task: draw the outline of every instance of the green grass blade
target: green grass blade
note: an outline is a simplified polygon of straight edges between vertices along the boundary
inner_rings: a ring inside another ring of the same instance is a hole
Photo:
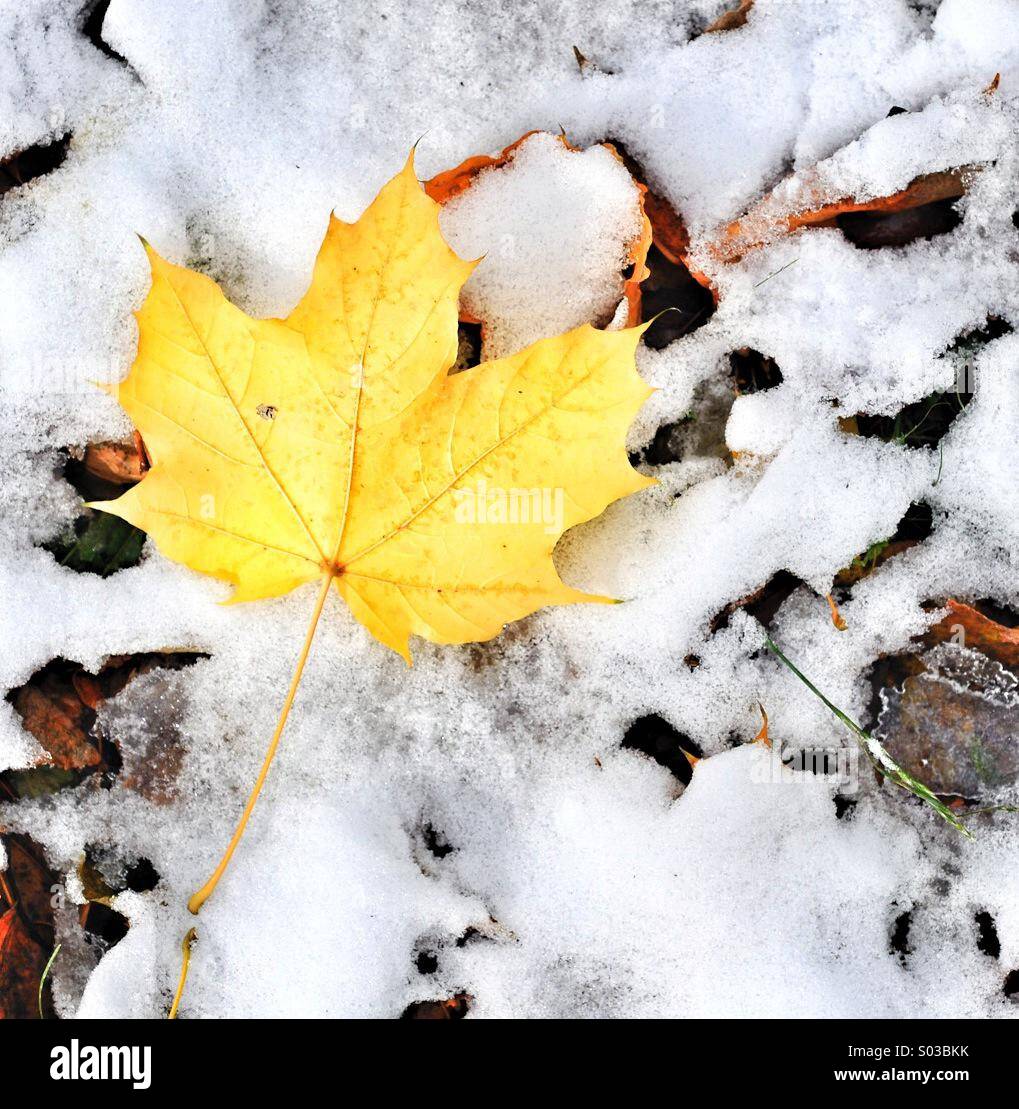
[[[38,993],[38,1007],[40,1019],[44,1019],[43,1008],[43,991],[45,983],[62,945],[57,944],[52,953],[43,971],[39,982]]]
[[[912,776],[895,761],[881,743],[829,700],[784,654],[770,638],[766,636],[766,645],[825,705],[842,723],[854,733],[868,757],[881,774],[934,809],[941,817],[968,838],[972,838],[972,834],[949,807],[944,804],[927,786]]]

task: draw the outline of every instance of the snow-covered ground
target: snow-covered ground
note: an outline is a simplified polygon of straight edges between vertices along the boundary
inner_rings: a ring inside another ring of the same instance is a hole
[[[1019,3],[1008,0],[757,0],[745,28],[700,34],[727,5],[716,0],[438,0],[433,4],[376,0],[112,0],[101,28],[111,58],[79,32],[81,0],[0,1],[0,156],[70,132],[69,156],[57,170],[0,199],[0,597],[0,689],[14,689],[56,656],[96,669],[108,655],[179,647],[209,654],[194,667],[139,677],[100,711],[127,759],[148,757],[153,730],[173,719],[186,748],[171,799],[149,800],[119,781],[0,806],[0,822],[39,841],[68,885],[53,987],[61,1015],[154,1017],[165,1012],[177,980],[187,898],[217,862],[262,759],[314,601],[315,585],[276,601],[221,608],[227,589],[147,550],[141,564],[103,579],[62,568],[43,547],[81,511],[75,491],[60,477],[60,451],[131,431],[118,406],[91,383],[120,380],[131,361],[148,269],[138,232],[172,260],[206,271],[249,314],[284,316],[304,291],[329,212],[354,220],[417,142],[422,179],[541,128],[582,148],[616,138],[688,222],[694,257],[720,290],[719,308],[705,325],[637,362],[655,392],[631,432],[636,451],[663,425],[731,401],[728,354],[746,346],[775,359],[784,378],[777,388],[736,398],[725,424],[655,472],[661,483],[567,534],[556,559],[566,582],[627,601],[542,611],[480,648],[416,646],[414,669],[373,641],[338,601],[328,609],[271,778],[229,874],[203,911],[182,1016],[397,1016],[413,1000],[471,994],[471,1016],[1014,1016],[1001,983],[1019,964],[1019,817],[976,817],[972,842],[863,767],[850,783],[782,773],[755,737],[765,705],[773,739],[792,747],[853,744],[825,707],[763,648],[763,629],[743,608],[712,634],[711,618],[785,569],[806,582],[780,607],[770,633],[833,701],[857,720],[866,716],[873,659],[902,651],[941,614],[920,604],[952,598],[1019,604],[1019,337],[995,338],[978,354],[976,395],[935,450],[846,434],[839,417],[892,413],[956,382],[946,347],[994,316],[1019,328]],[[605,312],[635,220],[633,190],[621,165],[598,149],[576,156],[539,144],[446,209],[443,230],[465,255],[487,254],[470,287],[471,311],[494,321],[487,341],[500,353]],[[952,232],[900,248],[860,251],[836,228],[804,229],[722,265],[707,244],[790,173],[830,198],[887,196],[925,172],[976,166]],[[131,929],[85,979],[73,908],[84,845],[99,844],[125,862],[147,857],[162,879],[154,890],[115,898]],[[824,601],[837,571],[894,530],[913,501],[933,509],[932,534],[853,587],[837,632]],[[621,741],[634,719],[656,713],[704,751],[689,785]],[[27,767],[41,754],[10,705],[0,701],[0,766]],[[999,957],[978,948],[977,911],[995,918]],[[909,913],[908,952],[890,942],[902,914]]]

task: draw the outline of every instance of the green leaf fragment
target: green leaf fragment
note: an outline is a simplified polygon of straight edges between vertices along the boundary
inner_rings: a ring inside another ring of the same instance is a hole
[[[145,533],[120,518],[107,513],[94,511],[79,535],[71,541],[52,545],[50,549],[61,564],[75,571],[93,573],[106,577],[121,569],[136,565],[140,559],[145,540]]]

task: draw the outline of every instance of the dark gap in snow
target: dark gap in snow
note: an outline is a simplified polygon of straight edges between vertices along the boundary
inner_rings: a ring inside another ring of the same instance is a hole
[[[137,74],[129,61],[109,45],[102,36],[102,27],[112,0],[89,0],[79,13],[79,25],[81,33],[89,40],[96,49],[112,60],[128,68],[136,78]]]
[[[641,316],[645,322],[662,313],[644,334],[643,341],[651,349],[661,349],[677,339],[704,325],[717,308],[712,293],[697,281],[683,262],[669,260],[682,257],[686,250],[687,234],[682,218],[669,201],[655,192],[648,184],[648,176],[643,166],[618,139],[610,137],[606,141],[613,147],[627,170],[636,181],[647,186],[643,207],[652,227],[652,242],[646,260],[648,275],[641,284]],[[669,257],[659,248],[664,245]]]
[[[783,376],[775,360],[749,347],[742,347],[729,354],[730,369],[729,375],[737,395],[751,394],[768,390],[782,384]]]
[[[486,938],[482,932],[472,925],[467,927],[463,933],[456,939],[455,944],[456,948],[463,948],[473,941]]]
[[[936,448],[955,420],[973,398],[976,386],[975,360],[981,349],[989,343],[1014,331],[1006,319],[990,315],[983,325],[960,334],[940,355],[955,367],[955,382],[950,388],[938,391],[907,405],[894,415],[876,415],[861,413],[840,422],[845,431],[913,448]]]
[[[125,877],[125,887],[132,892],[149,892],[159,884],[160,876],[149,859],[141,857],[127,869]]]
[[[1014,329],[1006,319],[993,315],[988,315],[983,325],[969,330],[960,334],[946,349],[945,354],[964,353],[977,349],[999,338],[1012,333]]]
[[[933,529],[933,511],[930,505],[923,501],[911,503],[898,525],[895,532],[891,538],[891,542],[919,542],[929,537]]]
[[[910,929],[912,921],[912,910],[906,910],[898,915],[895,919],[890,939],[890,949],[892,953],[897,955],[903,966],[907,966],[907,958],[912,952],[909,943]]]
[[[658,466],[680,461],[683,453],[680,433],[691,419],[688,415],[679,420],[666,422],[657,429],[651,442],[641,450],[630,452],[629,458],[632,465],[644,464],[652,466]]]
[[[940,357],[946,359],[954,366],[955,376],[954,387],[948,391],[957,395],[968,402],[975,390],[976,382],[976,359],[983,348],[989,343],[1013,332],[1013,326],[1006,320],[996,315],[989,315],[982,326],[974,328],[960,334],[942,353]]]
[[[144,532],[116,516],[92,509],[85,509],[64,533],[42,545],[61,565],[77,572],[92,573],[104,577],[138,564],[147,537]],[[65,451],[61,477],[86,501],[111,500],[117,498],[144,476],[147,464],[139,438],[132,442],[91,444],[82,452]]]
[[[691,653],[684,656],[683,661],[689,670],[694,671],[701,665],[701,657],[693,653]]]
[[[428,823],[423,826],[421,834],[426,848],[435,858],[442,859],[456,849],[448,843],[442,832],[434,828],[432,824]]]
[[[1019,1000],[1019,969],[1013,969],[1007,974],[1003,984],[1002,991],[1008,998]]]
[[[956,418],[967,406],[973,395],[971,390],[963,391],[938,391],[906,406],[893,416],[861,413],[842,423],[843,429],[868,438],[875,438],[902,446],[917,449],[923,447],[933,448],[938,445]]]
[[[703,752],[700,746],[658,714],[648,714],[637,719],[628,727],[620,746],[624,749],[640,752],[668,770],[685,786],[692,778],[692,767],[685,753],[687,752],[697,758],[703,758]]]
[[[713,314],[716,307],[711,293],[692,276],[685,266],[669,261],[653,244],[648,252],[647,263],[649,275],[642,284],[642,316],[645,321],[659,316],[645,333],[642,340],[648,347],[658,350],[704,325]]]
[[[90,901],[81,909],[81,925],[86,934],[101,944],[104,950],[111,948],[128,934],[128,921],[123,915],[101,902]]]
[[[835,807],[837,819],[849,821],[853,818],[857,804],[857,799],[840,794],[836,794],[833,799]]]
[[[127,890],[134,892],[148,892],[158,885],[160,877],[149,859],[140,856],[129,863],[116,849],[99,844],[87,844],[79,873],[88,899],[113,896]]]
[[[658,428],[650,443],[628,455],[632,464],[654,466],[667,464],[690,458],[717,458],[727,466],[732,465],[732,456],[725,441],[725,430],[736,396],[732,389],[727,375],[711,375],[695,388],[689,410],[677,419],[670,420]]]
[[[977,946],[980,951],[992,958],[999,959],[1001,947],[994,918],[989,911],[981,910],[976,913],[974,918],[978,928]]]
[[[458,351],[456,360],[450,370],[451,375],[480,364],[482,347],[482,328],[480,324],[470,322],[460,321],[458,325]]]
[[[709,621],[709,629],[712,634],[729,626],[731,614],[741,607],[757,620],[765,629],[769,629],[774,618],[780,607],[795,590],[806,585],[802,580],[788,571],[783,569],[775,573],[765,584],[748,596],[729,604]]]
[[[458,992],[453,997],[442,1000],[430,1000],[416,1001],[407,1006],[401,1015],[400,1019],[409,1020],[452,1020],[463,1019],[468,1013],[473,998],[465,992]]]
[[[10,191],[26,185],[35,179],[51,172],[60,166],[66,159],[72,135],[68,132],[47,142],[41,142],[14,153],[0,161],[0,197]]]
[[[854,558],[852,562],[838,573],[834,580],[835,588],[833,592],[840,604],[848,599],[855,584],[872,573],[891,558],[909,549],[930,536],[933,529],[933,510],[925,501],[911,503],[891,536],[875,542]]]
[[[48,763],[27,769],[0,772],[5,794],[15,799],[32,798],[75,787],[90,778],[101,788],[110,789],[123,764],[117,743],[106,738],[97,726],[99,704],[121,692],[134,677],[155,669],[179,670],[210,656],[197,651],[145,652],[112,657],[93,675],[81,665],[58,656],[34,673],[27,682],[5,694],[27,732],[35,738],[50,757]]]
[[[42,545],[62,566],[75,572],[95,574],[104,578],[135,565],[140,561],[146,538],[146,534],[120,518],[100,511],[89,510],[74,520],[70,531],[63,533],[56,539]]]
[[[782,569],[772,576],[762,589],[741,606],[765,628],[770,630],[771,624],[781,605],[799,588],[806,585],[800,578],[786,570]]]
[[[957,199],[946,199],[896,212],[877,212],[869,211],[842,213],[836,217],[836,223],[846,239],[859,249],[878,249],[888,247],[901,247],[920,239],[928,239],[951,232],[962,222],[962,217],[956,208]]]
[[[429,975],[435,973],[438,968],[438,960],[437,956],[430,952],[422,951],[416,956],[415,965],[419,973],[423,975]]]

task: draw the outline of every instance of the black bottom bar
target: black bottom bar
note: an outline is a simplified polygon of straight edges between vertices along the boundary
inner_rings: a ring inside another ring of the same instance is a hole
[[[563,1085],[573,1096],[588,1084],[597,1089],[608,1079],[626,1082],[631,1090],[673,1081],[679,1098],[686,1082],[706,1083],[726,1095],[773,1093],[829,1094],[842,1087],[906,1095],[967,1096],[1000,1091],[1011,1078],[1017,1030],[1012,1021],[780,1021],[615,1021],[610,1031],[604,1022],[503,1022],[500,1028],[469,1021],[445,1039],[411,1036],[405,1024],[386,1032],[381,1022],[250,1021],[108,1022],[9,1021],[0,1023],[0,1067],[5,1095],[39,1096],[73,1086],[74,1096],[177,1094],[201,1099],[224,1094],[294,1095],[314,1084],[343,1098],[349,1082],[377,1084],[377,1092],[392,1096],[397,1083],[419,1096],[457,1097],[467,1090],[503,1094],[516,1081],[524,1092]],[[363,1048],[391,1062],[381,1070]],[[30,1102],[5,1098],[13,1106]]]

